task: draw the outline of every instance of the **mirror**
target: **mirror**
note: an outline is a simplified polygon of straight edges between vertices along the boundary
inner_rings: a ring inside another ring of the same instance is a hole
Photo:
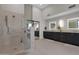
[[[57,29],[56,28],[56,22],[55,21],[53,22],[49,22],[49,30]]]
[[[70,20],[69,23],[69,28],[77,28],[78,26],[77,25],[77,21],[75,20]]]
[[[40,22],[38,21],[34,21],[34,28],[35,34],[34,32],[35,38],[35,40],[38,40],[40,35],[39,31],[40,33]]]
[[[79,18],[76,18],[68,20],[68,28],[71,29],[78,29],[79,27]]]

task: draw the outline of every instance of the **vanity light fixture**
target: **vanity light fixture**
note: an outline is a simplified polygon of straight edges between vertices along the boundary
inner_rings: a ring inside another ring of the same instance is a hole
[[[64,27],[64,21],[63,20],[59,20],[59,25],[61,28]]]

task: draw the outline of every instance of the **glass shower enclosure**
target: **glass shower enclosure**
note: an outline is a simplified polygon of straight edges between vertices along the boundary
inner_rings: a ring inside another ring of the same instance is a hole
[[[19,20],[19,19],[15,19],[16,17],[15,18],[9,17],[9,16],[5,16],[4,18],[3,16],[2,17],[0,16],[3,19],[0,19],[0,53],[1,55],[6,55],[7,53],[9,55],[11,54],[12,55],[12,54],[20,54],[26,52],[27,53],[31,46],[30,46],[30,30],[28,30],[28,21],[25,21],[24,17],[22,20]],[[29,26],[31,26],[29,25]],[[3,18],[2,17],[3,17]]]

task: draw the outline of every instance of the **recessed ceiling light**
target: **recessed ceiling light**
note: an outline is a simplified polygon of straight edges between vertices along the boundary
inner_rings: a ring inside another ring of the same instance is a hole
[[[41,9],[42,9],[48,6],[46,5],[48,4],[35,4],[37,5],[33,5],[35,6]]]
[[[39,4],[41,6],[44,4]]]

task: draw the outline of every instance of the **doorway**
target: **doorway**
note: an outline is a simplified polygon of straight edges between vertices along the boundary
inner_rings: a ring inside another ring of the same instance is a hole
[[[40,35],[40,31],[39,33],[40,29],[40,22],[38,21],[34,21],[34,32],[35,40],[39,40]]]

